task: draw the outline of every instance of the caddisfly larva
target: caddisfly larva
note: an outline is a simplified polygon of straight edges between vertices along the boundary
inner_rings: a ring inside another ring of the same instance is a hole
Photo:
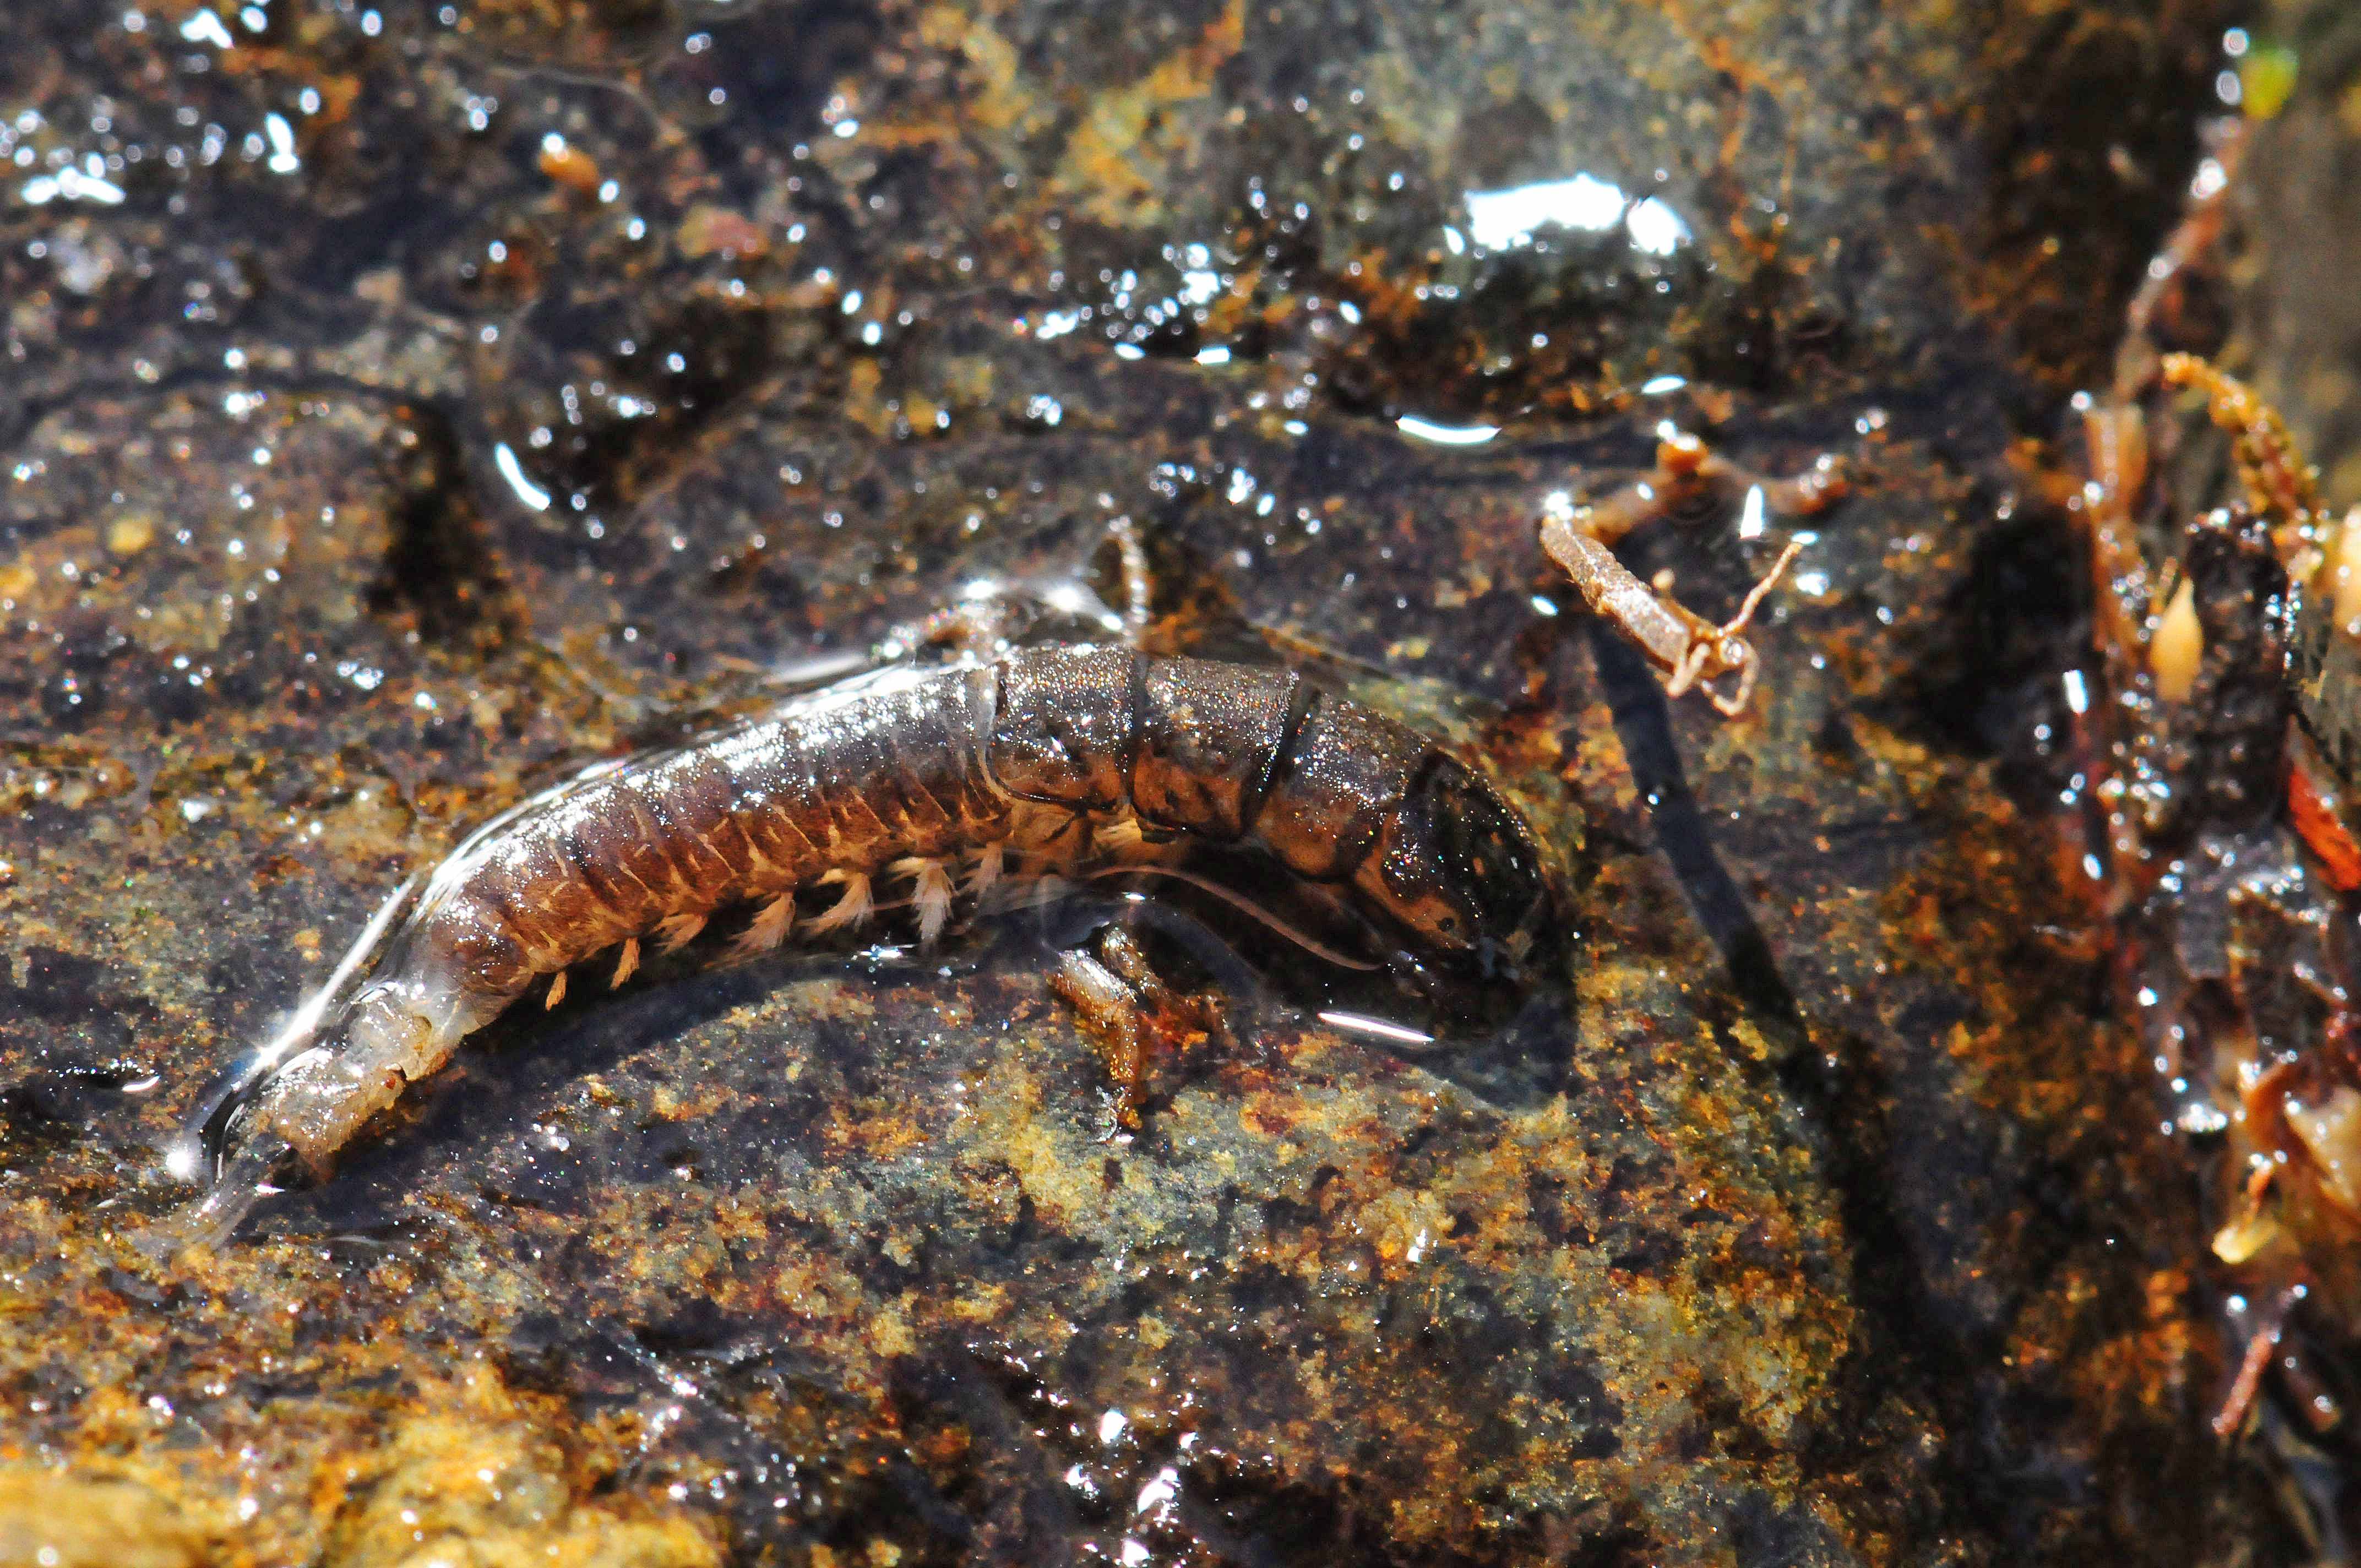
[[[1847,483],[1829,457],[1793,478],[1773,480],[1752,475],[1713,454],[1696,436],[1668,431],[1657,448],[1655,471],[1594,505],[1577,506],[1561,492],[1547,498],[1541,531],[1543,547],[1570,576],[1590,609],[1628,637],[1665,677],[1667,695],[1676,698],[1694,688],[1703,691],[1721,713],[1733,717],[1745,709],[1758,675],[1758,654],[1742,634],[1759,606],[1800,552],[1800,542],[1791,542],[1728,622],[1716,625],[1671,598],[1664,585],[1644,583],[1615,558],[1613,547],[1642,524],[1682,508],[1690,498],[1718,490],[1742,489],[1754,525],[1763,512],[1810,515],[1844,495]],[[1734,674],[1736,689],[1725,694],[1715,683]]]
[[[887,903],[908,905],[923,942],[943,931],[959,900],[984,895],[1005,878],[1147,864],[1192,842],[1249,849],[1333,898],[1409,957],[1468,963],[1488,973],[1516,966],[1544,930],[1552,903],[1538,855],[1521,819],[1477,776],[1415,730],[1279,670],[1083,645],[1027,649],[979,663],[888,668],[785,703],[769,714],[671,749],[596,767],[511,809],[477,831],[423,882],[390,899],[336,974],[216,1110],[203,1131],[216,1163],[214,1187],[181,1226],[193,1238],[217,1241],[237,1224],[267,1178],[291,1155],[319,1173],[370,1118],[446,1062],[460,1041],[545,980],[555,996],[570,966],[613,947],[617,984],[636,970],[646,940],[676,948],[728,906],[752,905],[741,949],[774,948],[792,936],[864,927]]]

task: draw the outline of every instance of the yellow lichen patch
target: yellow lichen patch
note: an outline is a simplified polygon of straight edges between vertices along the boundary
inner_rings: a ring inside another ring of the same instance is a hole
[[[170,1501],[137,1485],[122,1480],[89,1478],[31,1469],[0,1469],[0,1565],[48,1568],[194,1568],[219,1561],[211,1538]]]
[[[1196,137],[1194,124],[1166,113],[1171,106],[1209,97],[1216,71],[1240,51],[1245,38],[1243,0],[1231,0],[1194,46],[1175,53],[1137,82],[1099,94],[1089,105],[1074,133],[1053,184],[1058,193],[1071,197],[1089,217],[1116,226],[1161,222],[1165,214],[1155,192],[1161,181],[1151,179],[1144,167],[1182,153]]]
[[[609,1498],[594,1505],[577,1497],[557,1445],[526,1418],[494,1376],[479,1371],[453,1388],[423,1392],[416,1408],[427,1411],[404,1424],[370,1468],[333,1476],[327,1490],[342,1501],[320,1560],[324,1568],[424,1568],[435,1563],[486,1568],[708,1568],[722,1561],[708,1524],[686,1512],[632,1508],[630,1498]]]
[[[143,513],[133,513],[115,518],[108,523],[105,532],[105,546],[114,554],[124,556],[135,554],[148,547],[154,540],[156,532],[154,518]]]
[[[822,1135],[831,1148],[840,1155],[856,1151],[867,1157],[884,1159],[899,1158],[923,1149],[930,1140],[928,1131],[918,1119],[873,1104],[861,1107],[833,1106]]]
[[[1106,1201],[1098,1162],[1079,1157],[1064,1135],[1065,1124],[1043,1113],[1042,1085],[1035,1076],[1004,1057],[980,1085],[974,1102],[978,1131],[991,1141],[999,1158],[1005,1160],[1044,1224],[1061,1231],[1074,1228]]]
[[[905,1558],[900,1547],[882,1538],[870,1540],[865,1548],[837,1551],[823,1545],[812,1546],[809,1560],[813,1568],[895,1568]]]
[[[980,16],[972,17],[956,6],[939,5],[930,8],[920,19],[920,36],[931,48],[957,48],[971,67],[961,101],[963,123],[972,128],[993,133],[1007,132],[1038,115],[1037,101],[1019,82],[1019,62],[1016,49]]]
[[[1380,1277],[1390,1281],[1416,1275],[1433,1260],[1455,1223],[1440,1194],[1431,1190],[1378,1187],[1362,1212],[1360,1222],[1376,1248]]]
[[[870,1316],[868,1323],[868,1341],[877,1354],[883,1356],[906,1356],[916,1350],[917,1343],[907,1313],[899,1303],[880,1305]]]
[[[883,438],[891,436],[899,411],[887,406],[881,399],[882,373],[875,360],[864,357],[853,360],[847,369],[847,383],[841,407],[842,413],[873,435]]]
[[[1009,1310],[1010,1297],[1006,1288],[997,1285],[983,1284],[971,1287],[965,1293],[953,1299],[948,1305],[948,1315],[958,1321],[970,1323],[991,1323],[1002,1318]]]

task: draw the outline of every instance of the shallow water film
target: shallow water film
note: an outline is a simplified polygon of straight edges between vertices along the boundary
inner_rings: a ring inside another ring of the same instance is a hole
[[[2337,872],[2339,679],[2288,683],[2274,619],[2333,536],[2238,499],[2242,447],[2158,378],[2164,352],[2208,355],[2283,411],[2333,509],[2361,498],[2361,308],[2348,285],[2361,129],[2361,30],[2334,0],[1900,0],[1877,7],[1726,0],[16,0],[0,22],[0,1564],[677,1565],[2307,1564],[2346,1561],[2361,1295],[2361,1058],[2345,1026],[2356,888]],[[154,1236],[193,1197],[183,1133],[333,969],[389,894],[486,819],[589,762],[634,757],[885,656],[953,605],[1018,606],[1037,639],[1104,638],[1126,601],[1115,542],[1137,544],[1152,651],[1295,669],[1468,762],[1531,828],[1558,901],[1534,973],[1451,997],[1352,966],[1351,922],[1279,877],[1097,882],[915,940],[907,922],[733,959],[742,912],[611,987],[612,952],[511,1007],[317,1172],[289,1171],[225,1244],[172,1250]],[[1538,530],[1574,514],[1641,520],[1616,550],[1633,575],[1718,622],[1796,544],[1747,630],[1759,679],[1727,718],[1591,612]],[[1078,948],[1142,967],[1127,1057],[1064,965]]]

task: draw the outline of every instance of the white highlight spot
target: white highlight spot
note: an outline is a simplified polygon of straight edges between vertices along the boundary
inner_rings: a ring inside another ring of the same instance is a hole
[[[20,190],[20,198],[28,205],[40,206],[56,200],[93,202],[104,205],[122,204],[126,194],[120,187],[96,171],[102,165],[93,154],[89,170],[66,164],[53,175],[40,175],[27,181]]]
[[[1413,415],[1403,415],[1397,420],[1397,427],[1404,433],[1419,439],[1447,445],[1474,445],[1488,442],[1498,434],[1499,427],[1489,425],[1448,426],[1430,422]]]
[[[1621,188],[1586,171],[1566,179],[1486,192],[1466,192],[1470,236],[1478,247],[1500,251],[1529,244],[1537,231],[1550,225],[1598,233],[1623,223],[1636,249],[1653,255],[1667,256],[1694,236],[1689,226],[1670,205],[1655,196],[1631,202]],[[1446,228],[1445,242],[1457,253],[1456,232]]]
[[[1763,486],[1757,485],[1750,487],[1743,501],[1738,525],[1740,538],[1749,540],[1759,538],[1764,532],[1768,502]]]
[[[505,442],[497,444],[494,450],[495,464],[499,473],[522,502],[533,510],[547,510],[552,499],[550,492],[535,484],[524,472],[512,448]]]
[[[1368,1015],[1341,1011],[1323,1011],[1317,1015],[1321,1021],[1343,1032],[1358,1034],[1397,1044],[1415,1046],[1425,1046],[1433,1044],[1434,1036],[1386,1020]]]
[[[282,115],[274,112],[266,115],[265,126],[271,148],[271,153],[267,165],[271,172],[284,174],[295,172],[302,167],[295,151],[295,143],[291,123]]]
[[[1135,1501],[1135,1515],[1152,1513],[1177,1498],[1180,1489],[1178,1474],[1174,1468],[1168,1466],[1160,1469],[1155,1477],[1142,1486]]]
[[[2070,711],[2077,716],[2085,715],[2089,710],[2089,695],[2084,674],[2079,670],[2069,670],[2063,673],[2062,679],[2066,699]]]
[[[1694,237],[1690,227],[1671,206],[1659,198],[1650,197],[1640,202],[1631,208],[1625,221],[1633,244],[1639,249],[1652,255],[1669,256]]]
[[[1568,179],[1486,192],[1466,192],[1470,234],[1477,247],[1497,251],[1529,243],[1535,231],[1551,225],[1595,232],[1611,227],[1624,214],[1628,203],[1621,188],[1585,171]]]
[[[180,27],[181,36],[189,42],[209,44],[221,49],[230,49],[235,41],[218,15],[208,9],[200,9],[193,13]]]

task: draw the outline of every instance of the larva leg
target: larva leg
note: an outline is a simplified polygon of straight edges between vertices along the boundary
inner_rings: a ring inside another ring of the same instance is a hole
[[[1095,826],[1093,831],[1093,846],[1099,856],[1121,859],[1140,850],[1146,841],[1143,827],[1137,817],[1126,815]]]
[[[620,988],[638,968],[641,957],[638,938],[625,938],[620,948],[616,967],[610,983],[610,989]]]
[[[1051,978],[1052,988],[1075,1010],[1081,1028],[1118,1091],[1118,1120],[1126,1129],[1137,1129],[1147,1096],[1149,1052],[1144,1035],[1141,1000],[1133,988],[1088,952],[1075,948],[1060,954],[1059,971]]]
[[[560,970],[551,977],[544,1003],[544,1010],[554,1010],[563,1002],[566,990],[567,977],[566,971]]]
[[[1076,810],[1069,819],[1042,847],[1049,869],[1062,874],[1069,873],[1088,856],[1095,839],[1096,825],[1087,811]]]
[[[1182,992],[1159,975],[1136,940],[1120,927],[1107,927],[1097,933],[1089,948],[1065,951],[1051,986],[1075,1009],[1082,1029],[1119,1093],[1117,1115],[1121,1127],[1136,1131],[1151,1096],[1156,1062],[1228,1035],[1218,1003],[1213,997]]]

